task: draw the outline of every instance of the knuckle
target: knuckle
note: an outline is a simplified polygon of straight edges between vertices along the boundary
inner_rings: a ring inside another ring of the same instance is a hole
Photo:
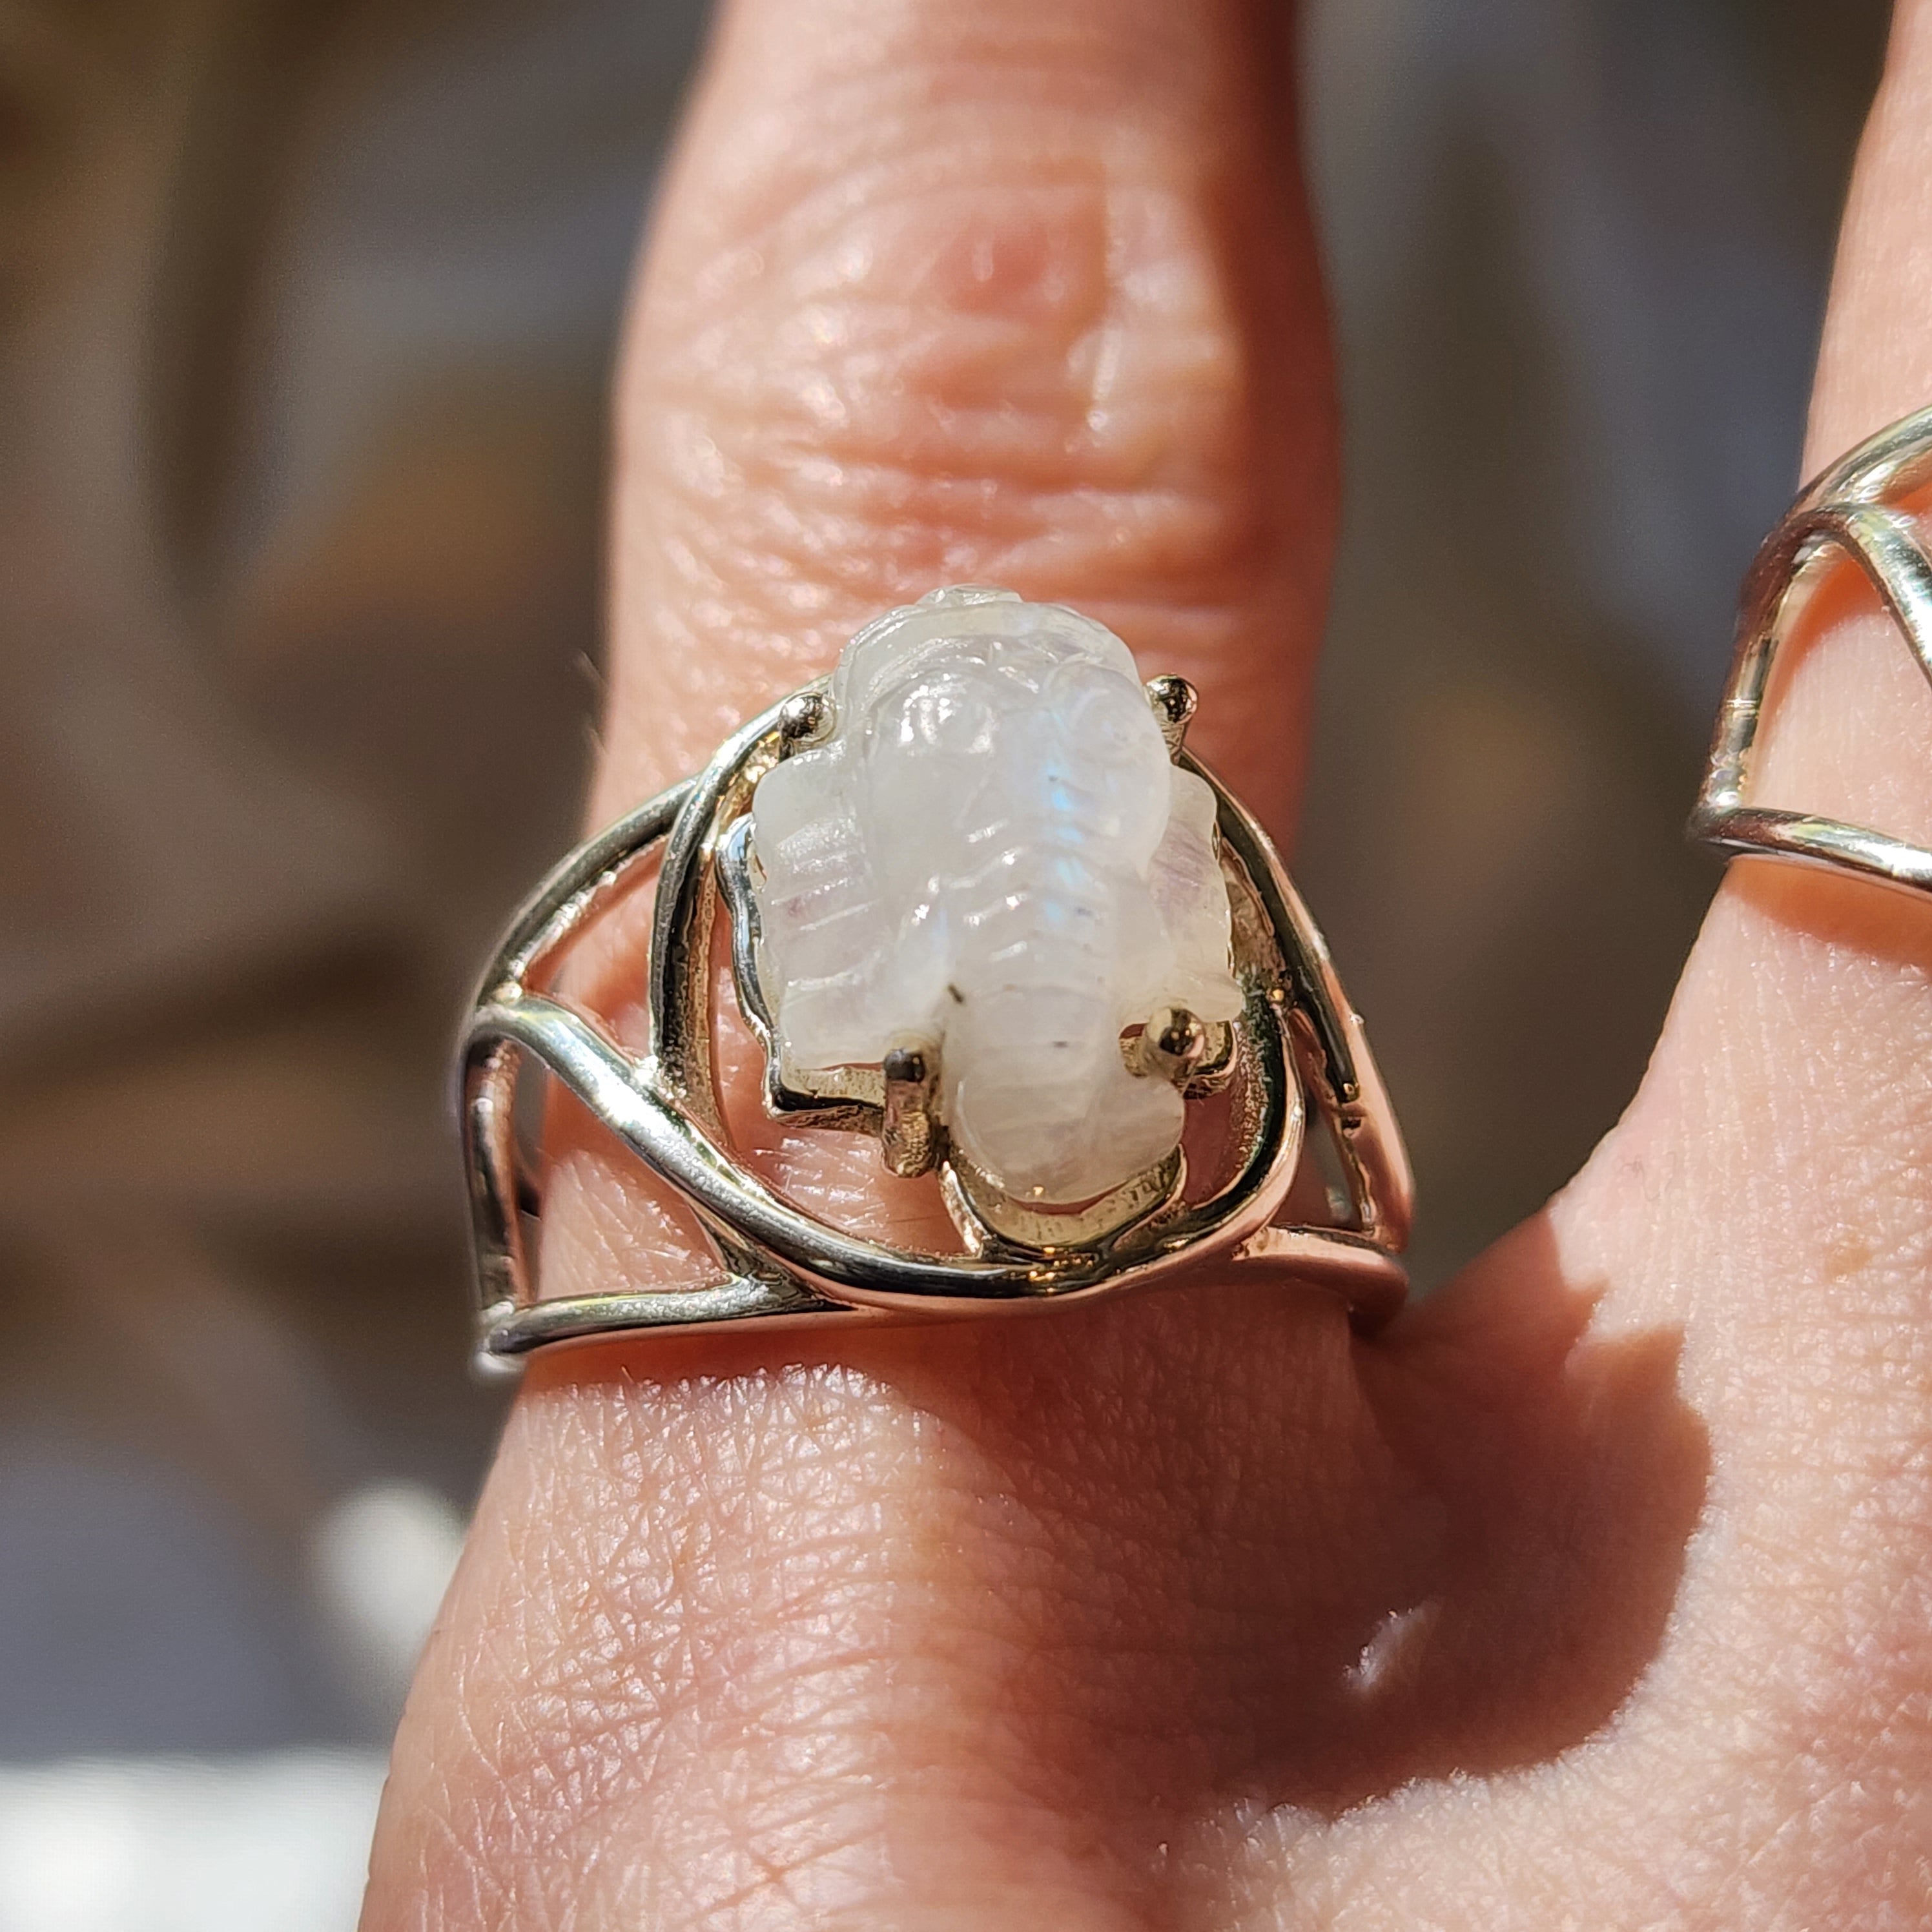
[[[879,151],[800,170],[784,192],[749,197],[712,220],[705,263],[662,279],[680,292],[646,301],[622,418],[625,461],[650,484],[650,527],[694,626],[742,622],[731,607],[746,596],[767,623],[827,622],[946,578],[1047,580],[1066,595],[1102,583],[1110,596],[1213,607],[1246,600],[1271,557],[1253,323],[1233,221],[1210,175],[1148,137],[1080,125],[1048,140],[918,133]]]

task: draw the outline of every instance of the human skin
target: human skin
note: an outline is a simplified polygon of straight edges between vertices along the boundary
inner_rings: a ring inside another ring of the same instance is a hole
[[[1932,1899],[1932,911],[1846,880],[1744,863],[1717,896],[1637,1099],[1567,1191],[1378,1340],[1359,1342],[1323,1297],[1193,1287],[1010,1322],[657,1341],[534,1362],[407,1708],[375,1847],[364,1930],[1018,1932],[1921,1928]],[[728,725],[826,666],[858,622],[943,581],[990,580],[1088,610],[1203,692],[1198,741],[1286,836],[1334,522],[1334,441],[1319,290],[1297,166],[1280,22],[1231,0],[735,0],[722,19],[641,272],[620,377],[610,697],[597,823],[699,764]],[[1932,395],[1932,0],[1902,0],[1843,236],[1808,441],[1810,469]],[[1847,587],[1822,601],[1777,692],[1758,791],[1932,841],[1932,695],[1870,605]],[[690,1276],[675,1220],[580,1123],[559,1120],[547,1199],[546,1276],[554,1292]],[[801,1200],[877,1225],[912,1218],[854,1143],[773,1136],[770,1158]],[[584,971],[611,1002],[636,965],[634,921]]]

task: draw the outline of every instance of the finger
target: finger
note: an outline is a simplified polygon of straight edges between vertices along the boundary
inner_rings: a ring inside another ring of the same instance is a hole
[[[1626,1623],[1632,1594],[1667,1582],[1642,1644],[1625,1662],[1616,1721],[1561,1732],[1477,1804],[1424,1787],[1347,1821],[1324,1842],[1323,1871],[1343,1870],[1384,1916],[1341,1911],[1340,1923],[1494,1925],[1499,1869],[1522,1923],[1881,1926],[1922,1923],[1932,1844],[1932,912],[1856,883],[1761,862],[1734,864],[1708,917],[1638,1098],[1540,1228],[1486,1259],[1425,1313],[1396,1352],[1384,1394],[1394,1426],[1436,1430],[1440,1454],[1452,1474],[1468,1460],[1439,1445],[1445,1414],[1478,1442],[1497,1396],[1496,1364],[1520,1360],[1554,1306],[1582,1310],[1563,1370],[1580,1413],[1608,1360],[1674,1366],[1676,1396],[1628,1416],[1650,1439],[1594,1440],[1581,1468],[1577,1511],[1540,1557],[1547,1603],[1568,1603],[1562,1580],[1606,1553],[1619,1574],[1595,1607],[1570,1627],[1581,1653],[1590,1633]],[[1932,7],[1914,0],[1898,9],[1885,83],[1868,130],[1844,232],[1816,392],[1808,468],[1932,398]],[[1753,788],[1760,802],[1831,812],[1923,840],[1932,835],[1932,698],[1895,635],[1849,583],[1834,586],[1805,614],[1777,682]],[[1414,1646],[1406,1664],[1438,1702],[1474,1706],[1518,1680],[1521,1670],[1498,1618],[1476,1646],[1452,1592],[1441,1606],[1442,1640]],[[1492,1526],[1537,1479],[1496,1472],[1478,1519]],[[1540,1242],[1547,1263],[1526,1281],[1520,1257]],[[1492,1612],[1508,1594],[1478,1588],[1471,1599]],[[1617,1480],[1620,1468],[1644,1471],[1644,1486]]]
[[[791,1341],[716,1340],[537,1367],[516,1413],[398,1744],[367,1923],[1102,1926],[1132,1922],[1191,1820],[1282,1750],[1304,1672],[1332,1673],[1396,1552],[1352,1528],[1387,1467],[1354,1385],[1345,1327],[1328,1304],[1228,1294],[1152,1298],[1044,1320]],[[1179,670],[1202,690],[1198,742],[1282,824],[1291,807],[1332,512],[1331,442],[1318,304],[1272,18],[1263,8],[941,0],[747,0],[727,14],[658,220],[622,376],[614,656],[601,818],[701,760],[728,725],[824,666],[859,621],[945,580],[993,580],[1105,617],[1154,670]],[[669,1240],[624,1172],[587,1141],[564,1148],[545,1194],[553,1286],[668,1277]],[[844,1218],[882,1210],[869,1177],[801,1152],[787,1185]],[[599,970],[621,994],[623,942]]]

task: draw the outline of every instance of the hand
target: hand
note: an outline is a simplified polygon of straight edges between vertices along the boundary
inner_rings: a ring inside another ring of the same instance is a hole
[[[1640,1095],[1566,1193],[1376,1343],[1358,1344],[1325,1297],[1225,1288],[1148,1294],[1025,1322],[649,1342],[534,1363],[399,1737],[364,1925],[370,1932],[482,1928],[1904,1928],[1926,1922],[1932,1886],[1932,934],[1924,908],[1836,878],[1737,866],[1710,912]],[[596,823],[700,764],[730,724],[825,666],[859,621],[944,581],[992,580],[1087,609],[1202,691],[1196,742],[1286,836],[1334,517],[1334,438],[1320,294],[1294,145],[1284,24],[1234,0],[737,0],[728,10],[657,218],[622,373],[611,703]],[[1818,386],[1809,466],[1932,396],[1932,0],[1900,0],[1890,71],[1858,165]],[[1876,613],[1848,586],[1820,603],[1777,704],[1759,792],[1932,840],[1932,696]],[[544,1269],[556,1290],[688,1278],[689,1245],[625,1162],[566,1124],[548,1185]],[[885,1214],[871,1151],[824,1136],[776,1146],[790,1190],[844,1218]],[[638,979],[634,929],[592,965],[608,996]]]

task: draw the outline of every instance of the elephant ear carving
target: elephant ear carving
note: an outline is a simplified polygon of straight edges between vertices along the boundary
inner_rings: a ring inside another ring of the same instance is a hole
[[[1827,568],[1842,560],[1853,562],[1871,584],[1921,670],[1932,682],[1932,561],[1914,518],[1896,506],[1932,478],[1932,409],[1903,419],[1861,446],[1810,484],[1766,540],[1744,582],[1734,660],[1703,784],[1688,828],[1690,837],[1729,856],[1761,856],[1851,873],[1895,890],[1932,895],[1932,851],[1878,831],[1820,814],[1753,805],[1746,795],[1769,676],[1793,609]]]

